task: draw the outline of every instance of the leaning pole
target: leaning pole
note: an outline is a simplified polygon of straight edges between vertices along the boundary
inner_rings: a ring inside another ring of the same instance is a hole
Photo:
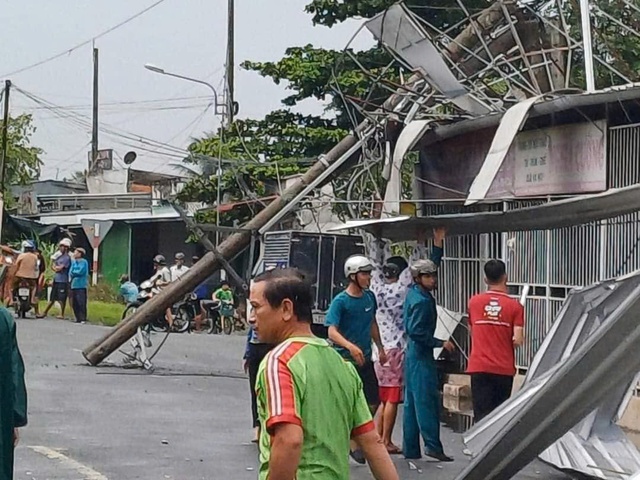
[[[104,336],[85,348],[82,353],[85,359],[92,365],[97,365],[110,355],[134,335],[138,328],[163,315],[167,307],[178,301],[221,268],[221,263],[213,252],[208,252],[178,281],[173,283],[140,307],[133,315],[108,332]],[[229,260],[246,248],[251,240],[251,232],[259,230],[283,209],[310,184],[316,180],[334,163],[350,153],[359,141],[357,135],[349,134],[326,154],[320,157],[316,163],[289,188],[244,226],[243,230],[230,236],[218,246],[218,254],[225,259]]]
[[[138,309],[133,316],[129,317],[83,350],[82,355],[92,365],[97,365],[110,355],[134,335],[139,327],[164,314],[165,310],[193,290],[201,283],[222,267],[217,255],[228,261],[238,254],[250,244],[252,232],[259,230],[286,212],[312,187],[335,170],[337,166],[356,153],[358,145],[367,135],[367,131],[376,127],[366,119],[350,134],[344,138],[326,154],[320,156],[317,162],[289,188],[244,226],[243,230],[233,234],[219,245],[216,253],[208,252],[178,281],[173,283]],[[500,1],[482,11],[476,18],[476,24],[467,26],[447,47],[449,58],[455,62],[460,62],[465,54],[471,52],[474,45],[478,43],[478,28],[483,33],[490,30],[502,17]],[[379,111],[385,112],[392,111],[404,97],[413,83],[423,78],[420,73],[416,73],[394,94],[387,99]],[[479,64],[467,67],[475,71],[483,66]],[[508,46],[500,44],[499,48],[504,51]],[[508,6],[513,9],[513,3]]]

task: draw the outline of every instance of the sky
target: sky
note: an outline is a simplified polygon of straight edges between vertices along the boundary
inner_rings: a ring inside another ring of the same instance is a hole
[[[205,86],[151,72],[143,67],[148,62],[169,71],[210,82],[221,94],[226,54],[227,0],[165,0],[158,5],[126,24],[95,40],[99,53],[100,128],[99,147],[114,149],[117,164],[129,150],[137,150],[138,162],[152,168],[158,163],[175,162],[192,138],[214,131],[220,121],[207,106],[211,101],[211,91]],[[90,40],[154,4],[159,0],[61,0],[7,0],[3,9],[3,40],[0,44],[0,80],[10,79],[16,88],[11,93],[10,114],[30,113],[34,115],[35,132],[31,143],[44,149],[41,179],[70,177],[74,172],[86,169],[91,137],[92,43],[72,50],[74,46]],[[236,65],[244,60],[275,61],[282,57],[287,47],[311,45],[342,50],[348,43],[355,49],[368,48],[374,40],[366,30],[356,34],[362,22],[353,20],[332,28],[314,27],[304,7],[308,0],[236,0],[235,51]],[[235,100],[240,104],[239,118],[258,118],[281,106],[280,100],[286,95],[285,85],[277,85],[253,72],[247,72],[236,66]],[[321,113],[324,105],[310,99],[298,108],[307,113]],[[13,73],[61,53],[61,57],[17,73]],[[149,140],[172,146],[160,148]]]

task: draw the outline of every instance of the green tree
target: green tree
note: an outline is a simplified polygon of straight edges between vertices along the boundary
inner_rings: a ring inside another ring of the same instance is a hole
[[[25,185],[35,180],[39,177],[42,164],[40,157],[44,150],[31,145],[31,138],[36,129],[33,123],[32,115],[23,114],[18,116],[10,118],[7,134],[7,152],[6,156],[7,162],[5,170],[5,189],[4,196],[6,204],[6,208],[11,208],[13,200],[10,190],[11,186],[18,185]],[[2,153],[0,146],[0,156]]]

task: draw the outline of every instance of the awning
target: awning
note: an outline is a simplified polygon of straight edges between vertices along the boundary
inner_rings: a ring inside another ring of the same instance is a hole
[[[3,239],[14,239],[16,240],[36,237],[42,240],[57,241],[60,233],[60,226],[56,224],[52,224],[46,225],[29,219],[12,216],[5,212],[3,218],[2,233]]]
[[[446,227],[449,236],[458,235],[519,231],[544,230],[569,227],[632,213],[640,210],[640,185],[634,185],[629,187],[614,189],[598,194],[582,196],[550,202],[542,205],[501,212],[487,212],[440,215],[428,217],[416,217],[402,216],[380,219],[355,220],[327,230],[334,231],[353,229],[361,229],[380,237],[398,242],[415,240],[423,232],[429,235],[432,229],[438,227]]]

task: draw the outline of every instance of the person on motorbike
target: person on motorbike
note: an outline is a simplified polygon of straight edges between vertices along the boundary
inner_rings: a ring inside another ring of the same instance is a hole
[[[138,288],[136,284],[130,281],[128,274],[123,274],[120,278],[120,285],[119,294],[123,299],[125,303],[129,304],[137,302],[139,292]]]
[[[171,275],[171,281],[177,281],[185,274],[189,271],[189,267],[185,266],[185,255],[181,252],[177,252],[174,257],[175,263],[170,269]]]
[[[212,297],[214,301],[219,301],[221,304],[221,311],[222,315],[227,316],[233,316],[233,312],[234,296],[227,281],[222,281],[219,289],[215,291]]]
[[[27,283],[30,290],[31,305],[35,305],[35,298],[37,282],[40,275],[39,266],[39,260],[35,251],[36,247],[34,242],[30,240],[26,240],[22,242],[22,248],[23,252],[18,257],[16,263],[16,272],[14,282],[14,291],[17,289],[21,282]]]
[[[149,280],[152,283],[160,290],[170,284],[172,280],[171,271],[167,266],[165,257],[162,255],[157,255],[153,258],[154,274]],[[171,330],[173,323],[173,317],[171,307],[168,307],[165,314],[165,317],[169,326],[169,330]]]

